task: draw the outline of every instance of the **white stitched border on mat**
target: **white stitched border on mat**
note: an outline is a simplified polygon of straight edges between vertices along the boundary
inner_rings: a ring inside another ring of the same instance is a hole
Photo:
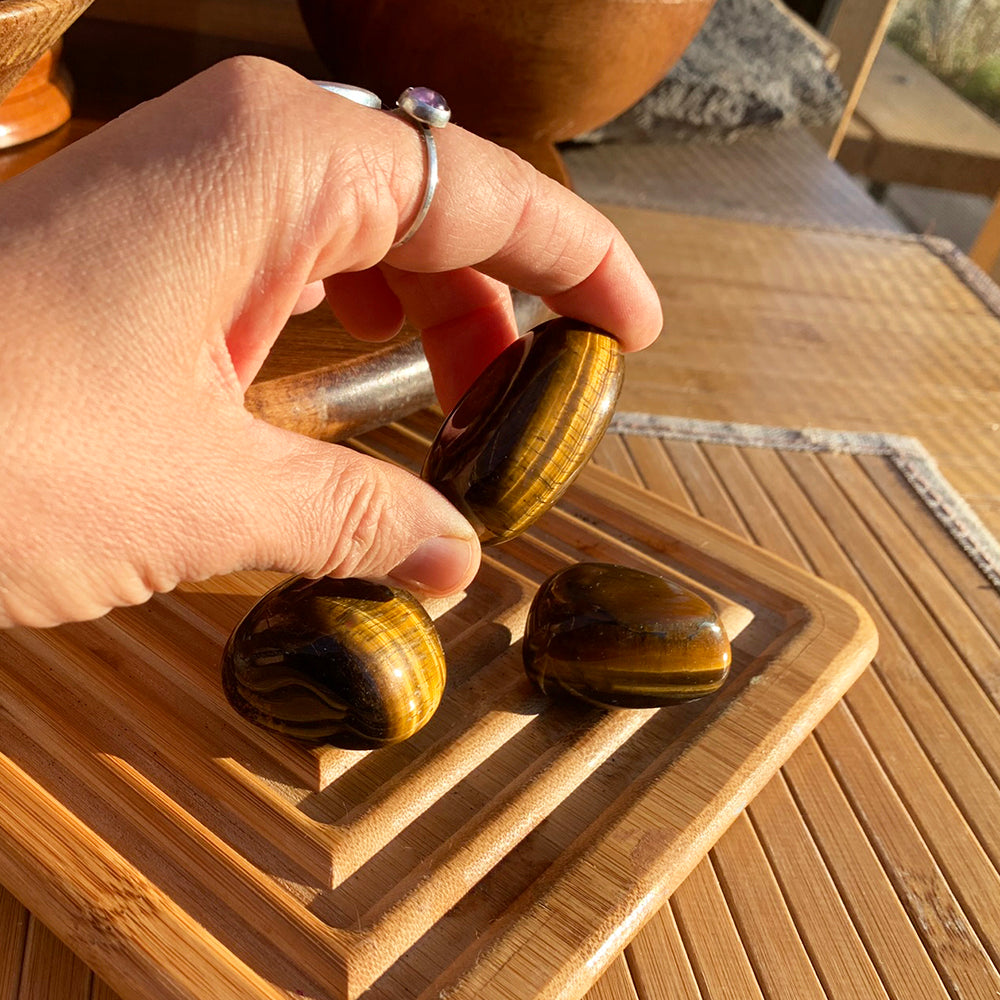
[[[798,429],[732,422],[724,422],[619,411],[614,417],[609,432],[667,438],[674,440],[799,451],[876,455],[888,458],[932,513],[993,586],[1000,590],[1000,546],[969,505],[942,475],[931,455],[917,439],[901,435],[843,431],[815,428]]]

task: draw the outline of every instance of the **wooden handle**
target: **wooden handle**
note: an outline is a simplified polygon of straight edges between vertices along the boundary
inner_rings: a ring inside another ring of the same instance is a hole
[[[246,393],[245,407],[257,417],[275,425],[309,436],[331,441],[339,441],[396,421],[437,402],[431,374],[418,336],[411,334],[371,353],[342,359],[330,365],[270,379],[253,384]],[[539,297],[511,289],[516,328],[522,334],[551,315]]]
[[[331,441],[339,441],[392,422],[436,402],[431,374],[419,339],[410,339],[356,358],[346,359],[326,367],[254,384],[247,390],[245,407],[257,417],[277,426],[309,436]]]

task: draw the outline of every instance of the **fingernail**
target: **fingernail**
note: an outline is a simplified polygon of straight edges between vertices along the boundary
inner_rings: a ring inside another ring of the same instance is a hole
[[[389,575],[405,587],[418,590],[430,595],[440,596],[455,593],[466,584],[479,553],[479,546],[472,540],[448,536],[430,538],[421,544],[411,554],[391,571]]]

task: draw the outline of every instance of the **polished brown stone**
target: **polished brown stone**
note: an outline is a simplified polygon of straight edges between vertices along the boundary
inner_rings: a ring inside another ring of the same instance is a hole
[[[602,707],[647,708],[698,698],[716,691],[726,678],[731,660],[730,643],[714,609],[698,595],[664,578],[627,567],[601,563],[579,563],[557,572],[541,586],[530,607],[522,649],[527,674],[543,692],[553,697],[572,697]]]
[[[227,697],[237,712],[258,726],[297,738],[353,749],[368,749],[399,742],[414,734],[431,718],[441,699],[446,676],[444,655],[436,629],[421,604],[406,591],[358,579],[341,580],[292,578],[265,594],[232,633],[223,655],[223,685]]]
[[[473,524],[483,544],[499,544],[525,531],[558,500],[585,464],[605,432],[613,413],[623,379],[623,358],[617,341],[609,334],[575,320],[560,318],[541,324],[502,352],[485,370],[445,420],[430,449],[421,476],[446,496]]]

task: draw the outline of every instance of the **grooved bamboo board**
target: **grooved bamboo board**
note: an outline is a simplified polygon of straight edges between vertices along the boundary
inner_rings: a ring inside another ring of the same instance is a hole
[[[860,606],[837,589],[603,470],[593,467],[530,534],[489,555],[479,579],[460,600],[431,604],[448,654],[449,683],[441,709],[426,729],[404,745],[371,753],[307,749],[255,729],[233,714],[221,694],[217,667],[224,638],[275,576],[243,574],[194,586],[93,623],[0,635],[0,879],[124,997],[257,998],[554,998],[580,995],[690,871],[865,667],[874,653],[874,628]],[[519,642],[527,605],[542,579],[561,565],[587,558],[656,569],[699,591],[718,607],[734,642],[734,674],[716,697],[664,710],[605,712],[551,705],[533,691],[520,669]],[[421,416],[366,437],[362,447],[412,467],[425,450],[432,417]]]

